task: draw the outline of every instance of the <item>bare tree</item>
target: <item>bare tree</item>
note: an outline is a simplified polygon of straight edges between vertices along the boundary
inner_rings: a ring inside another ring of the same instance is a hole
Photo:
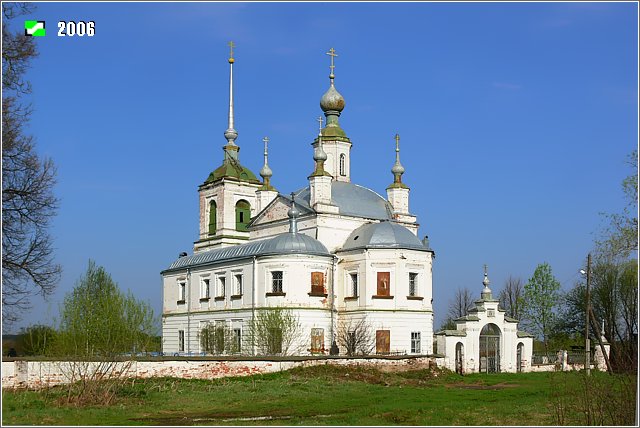
[[[8,20],[32,11],[32,5],[22,3],[3,3],[3,24],[2,53],[3,69],[2,130],[2,170],[3,180],[2,203],[2,266],[3,276],[2,301],[3,328],[20,318],[21,313],[30,307],[30,296],[39,293],[46,296],[52,293],[60,277],[61,267],[53,262],[53,248],[48,229],[51,218],[56,214],[58,201],[51,191],[55,183],[56,169],[51,159],[41,159],[36,152],[33,137],[25,134],[24,129],[29,120],[31,108],[22,102],[20,97],[30,92],[31,88],[28,81],[24,80],[24,73],[28,69],[30,61],[37,53],[33,38],[9,31],[7,25]]]
[[[467,288],[458,288],[455,293],[453,300],[450,300],[448,310],[448,317],[454,320],[458,318],[462,317],[468,314],[469,310],[474,307],[473,299],[471,291]]]
[[[355,322],[353,319],[345,320],[341,320],[338,325],[337,332],[337,341],[339,346],[343,348],[348,356],[361,355],[368,355],[372,353],[375,346],[374,335],[373,329],[364,317]]]
[[[507,316],[520,320],[521,312],[522,298],[524,293],[523,282],[520,278],[509,277],[505,282],[504,290],[501,290],[498,297],[500,305],[506,312]]]

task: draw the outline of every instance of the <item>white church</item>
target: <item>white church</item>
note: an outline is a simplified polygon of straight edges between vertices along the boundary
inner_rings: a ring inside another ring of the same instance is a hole
[[[270,183],[272,172],[268,164],[268,138],[264,139],[264,164],[258,178],[240,162],[233,108],[233,50],[230,55],[229,116],[222,162],[199,187],[199,239],[195,242],[192,256],[184,253],[161,273],[163,282],[162,348],[166,355],[190,355],[203,353],[199,334],[206,325],[224,326],[235,342],[234,353],[255,354],[255,348],[247,338],[249,326],[258,314],[271,308],[284,308],[297,318],[301,329],[293,348],[302,354],[342,354],[346,351],[336,346],[339,327],[363,322],[371,329],[372,353],[433,355],[432,266],[435,254],[426,240],[419,239],[417,218],[409,212],[409,188],[402,180],[404,169],[400,162],[399,138],[396,134],[396,160],[391,169],[393,180],[386,189],[386,198],[367,187],[350,182],[351,142],[338,122],[346,101],[335,87],[334,62],[335,50],[328,51],[331,58],[329,87],[319,102],[326,120],[312,144],[314,166],[308,177],[308,186],[288,194],[278,192]],[[445,348],[456,333],[446,332]]]

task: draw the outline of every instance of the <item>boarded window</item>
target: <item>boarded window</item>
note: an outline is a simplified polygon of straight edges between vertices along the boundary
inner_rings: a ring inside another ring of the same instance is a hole
[[[241,351],[242,334],[240,328],[234,328],[233,331],[233,339],[231,352],[236,353],[242,352]]]
[[[212,200],[210,203],[209,208],[209,218],[208,233],[210,234],[214,234],[216,233],[217,223],[217,207],[216,202]]]
[[[390,351],[390,330],[376,330],[376,353],[380,354],[389,353]]]
[[[201,284],[201,293],[200,298],[203,299],[209,299],[210,297],[210,282],[209,278],[203,278]]]
[[[390,272],[377,272],[377,296],[390,296]]]
[[[312,272],[311,275],[311,292],[315,294],[324,294],[324,273],[322,272]]]
[[[242,287],[243,277],[241,274],[237,274],[233,277],[235,277],[235,289],[234,291],[235,295],[242,295],[243,292]]]
[[[320,352],[324,351],[324,329],[320,328],[311,328],[311,352]]]

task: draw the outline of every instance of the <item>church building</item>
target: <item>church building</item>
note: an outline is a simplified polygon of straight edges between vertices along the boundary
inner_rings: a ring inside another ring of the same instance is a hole
[[[238,133],[234,127],[233,69],[235,61],[232,49],[229,61],[229,114],[222,160],[199,186],[199,234],[191,255],[184,253],[161,273],[163,282],[162,346],[168,355],[200,354],[204,352],[200,333],[209,325],[219,326],[231,337],[233,346],[219,349],[220,353],[258,354],[255,339],[250,332],[252,324],[261,313],[278,308],[287,310],[299,321],[299,331],[292,344],[276,344],[274,353],[321,354],[347,353],[337,336],[357,326],[367,326],[370,332],[371,352],[381,354],[433,354],[432,266],[434,254],[426,239],[419,239],[417,218],[409,210],[409,187],[401,180],[405,170],[400,162],[400,137],[395,137],[395,159],[385,197],[366,187],[352,182],[350,151],[353,143],[339,123],[346,102],[335,86],[334,59],[337,55],[333,48],[328,52],[331,62],[328,89],[319,100],[325,119],[320,118],[320,131],[311,144],[308,185],[300,189],[275,189],[271,182],[273,173],[268,164],[268,137],[264,139],[264,165],[257,176],[240,163]]]

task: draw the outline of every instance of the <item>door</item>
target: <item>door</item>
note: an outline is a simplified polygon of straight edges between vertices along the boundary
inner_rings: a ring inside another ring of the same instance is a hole
[[[456,345],[455,352],[455,367],[456,373],[460,374],[464,374],[463,363],[464,359],[464,355],[463,354],[464,348],[462,343],[458,342]]]
[[[390,330],[376,330],[376,353],[381,354],[390,353]]]

